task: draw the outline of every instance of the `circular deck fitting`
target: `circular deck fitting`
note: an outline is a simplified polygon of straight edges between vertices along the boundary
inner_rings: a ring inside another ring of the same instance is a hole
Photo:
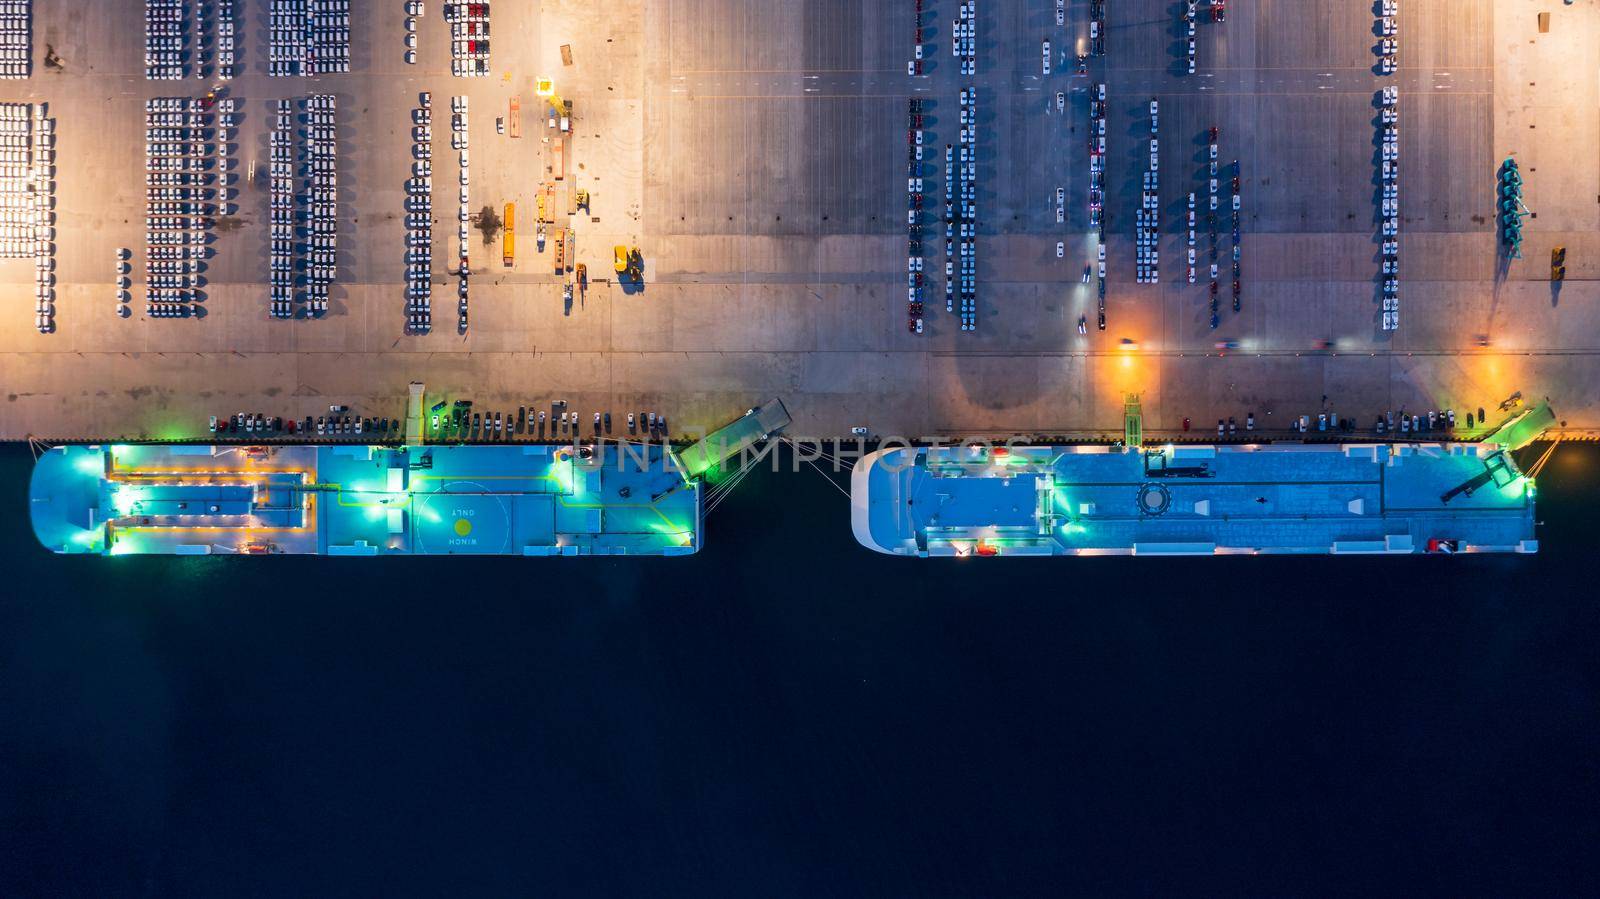
[[[1169,490],[1162,484],[1155,482],[1146,482],[1140,486],[1137,495],[1137,505],[1142,516],[1153,517],[1163,515],[1171,506],[1171,495]]]

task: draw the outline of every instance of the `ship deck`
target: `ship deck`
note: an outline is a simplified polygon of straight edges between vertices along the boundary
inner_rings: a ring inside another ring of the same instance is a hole
[[[378,447],[359,445],[254,448],[170,445],[58,447],[39,459],[31,489],[34,529],[43,545],[56,551],[119,554],[293,553],[343,555],[442,554],[577,555],[680,554],[697,550],[699,538],[699,493],[660,447],[597,448],[587,460],[569,447],[521,446]]]
[[[858,465],[852,488],[856,533],[862,543],[882,551],[916,555],[1015,554],[1202,554],[1236,552],[1410,552],[1426,550],[1429,540],[1451,541],[1463,551],[1534,551],[1532,486],[1498,446],[1468,444],[1349,444],[1340,446],[1177,446],[1132,453],[1111,447],[1050,447],[991,452],[982,448],[891,450],[871,456]]]

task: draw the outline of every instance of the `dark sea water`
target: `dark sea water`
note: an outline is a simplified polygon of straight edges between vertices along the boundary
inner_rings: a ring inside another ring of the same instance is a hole
[[[0,606],[0,895],[964,896],[1055,896],[1074,893],[1594,895],[1600,886],[1600,618],[1595,591],[1600,451],[1564,447],[1541,479],[1543,553],[1529,558],[907,561],[868,554],[852,541],[844,498],[812,472],[752,475],[710,518],[703,552],[681,560],[61,558],[35,546],[26,519],[27,450],[0,447],[0,516],[5,584]]]

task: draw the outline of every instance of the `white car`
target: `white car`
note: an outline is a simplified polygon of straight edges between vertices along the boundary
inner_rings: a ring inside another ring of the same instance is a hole
[[[1057,91],[1055,99],[1056,103],[1056,108],[1058,112],[1064,111],[1065,101],[1065,97],[1064,92]]]
[[[1051,68],[1051,45],[1049,40],[1042,41],[1042,74],[1046,75],[1050,74]]]
[[[1057,242],[1056,247],[1056,259],[1064,258],[1065,247],[1064,242]]]

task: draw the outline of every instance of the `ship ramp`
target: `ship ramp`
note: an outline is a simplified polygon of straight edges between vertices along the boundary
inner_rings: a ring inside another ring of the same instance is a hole
[[[414,381],[409,384],[409,393],[404,434],[405,441],[409,444],[418,445],[422,444],[426,436],[423,429],[424,389],[424,383]]]
[[[1497,444],[1507,451],[1516,451],[1539,439],[1544,432],[1556,424],[1557,420],[1548,402],[1542,402],[1537,405],[1524,410],[1508,419],[1490,434],[1483,438],[1484,441]]]
[[[679,454],[678,459],[686,478],[697,478],[713,467],[787,427],[792,420],[780,398],[774,398],[747,411],[745,415],[708,435]]]

